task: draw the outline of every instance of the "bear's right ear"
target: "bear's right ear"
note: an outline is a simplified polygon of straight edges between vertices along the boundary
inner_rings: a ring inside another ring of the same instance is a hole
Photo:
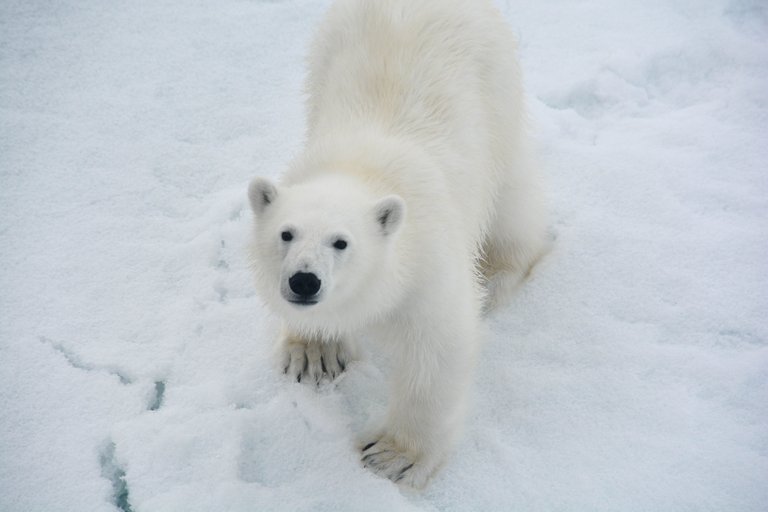
[[[400,196],[394,195],[389,195],[379,200],[374,206],[374,213],[380,229],[384,235],[389,235],[396,232],[402,224],[405,216],[406,207],[404,201]]]
[[[276,198],[278,193],[277,188],[269,179],[258,177],[251,181],[248,190],[248,195],[251,207],[254,213],[257,215],[261,214]]]

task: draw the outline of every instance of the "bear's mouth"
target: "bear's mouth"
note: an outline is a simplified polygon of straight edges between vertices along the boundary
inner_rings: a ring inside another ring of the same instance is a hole
[[[306,299],[287,299],[290,303],[303,306],[308,306],[313,305],[318,303],[318,300]]]

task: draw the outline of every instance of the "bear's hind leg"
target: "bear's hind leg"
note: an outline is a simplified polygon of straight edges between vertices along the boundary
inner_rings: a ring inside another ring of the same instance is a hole
[[[308,338],[294,333],[287,329],[283,329],[283,333],[280,338],[277,345],[278,356],[282,371],[295,381],[317,384],[325,377],[332,380],[342,373],[350,362],[356,358],[355,346],[347,340],[341,339],[332,339]]]
[[[513,292],[526,278],[535,264],[551,247],[551,239],[547,232],[548,217],[544,198],[532,169],[517,167],[515,176],[511,176],[508,183],[503,184],[497,196],[495,216],[485,239],[480,267],[486,283],[487,291],[484,310],[488,312],[505,303]],[[518,162],[518,166],[529,165]]]

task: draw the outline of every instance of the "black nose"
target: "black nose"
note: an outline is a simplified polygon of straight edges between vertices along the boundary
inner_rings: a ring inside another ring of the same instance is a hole
[[[310,273],[298,272],[289,278],[289,285],[291,290],[296,294],[303,297],[310,297],[316,294],[320,290],[321,282],[314,273]]]

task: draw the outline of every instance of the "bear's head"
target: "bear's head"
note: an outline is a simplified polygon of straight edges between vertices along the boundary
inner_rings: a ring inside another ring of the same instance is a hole
[[[253,249],[256,283],[263,298],[280,313],[310,328],[326,328],[322,325],[351,313],[372,294],[387,293],[381,287],[387,279],[386,273],[390,271],[394,241],[404,221],[406,203],[397,195],[377,197],[366,187],[351,178],[329,175],[289,186],[279,186],[264,178],[254,178],[249,187],[249,199],[255,218],[255,235]]]

